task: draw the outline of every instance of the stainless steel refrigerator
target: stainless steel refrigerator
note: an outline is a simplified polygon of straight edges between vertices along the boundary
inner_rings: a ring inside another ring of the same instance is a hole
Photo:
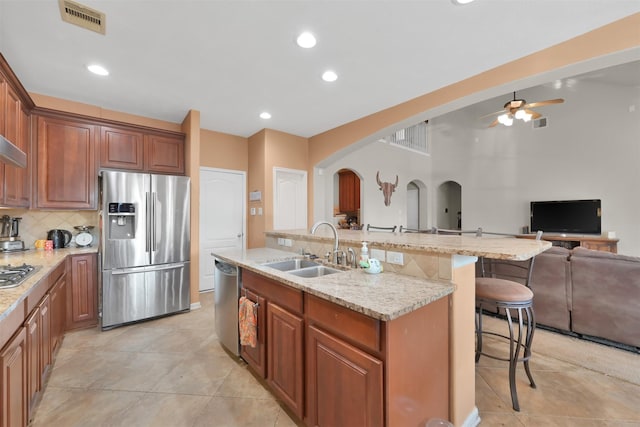
[[[101,243],[102,279],[101,292],[102,328],[107,329],[124,324],[188,310],[190,306],[190,182],[189,177],[110,171],[103,171],[101,175],[102,182],[101,225]]]

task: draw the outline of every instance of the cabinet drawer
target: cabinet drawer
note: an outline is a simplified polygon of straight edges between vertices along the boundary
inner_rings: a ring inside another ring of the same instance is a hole
[[[48,277],[49,287],[53,286],[58,280],[65,272],[66,267],[66,263],[65,259],[49,273]]]
[[[29,313],[39,304],[41,300],[48,291],[50,287],[50,283],[47,277],[43,277],[45,278],[40,279],[36,285],[34,285],[27,297],[27,303],[26,312]]]
[[[4,319],[0,320],[0,349],[5,345],[14,334],[24,321],[26,316],[25,309],[25,304],[19,303]]]
[[[250,289],[262,296],[267,300],[275,302],[280,306],[288,309],[299,314],[303,312],[303,300],[302,291],[279,283],[247,270],[242,270],[242,279],[243,287]]]
[[[308,320],[313,323],[320,325],[325,329],[339,336],[341,336],[375,351],[381,351],[380,325],[380,321],[309,294],[305,294],[306,304],[306,312]]]

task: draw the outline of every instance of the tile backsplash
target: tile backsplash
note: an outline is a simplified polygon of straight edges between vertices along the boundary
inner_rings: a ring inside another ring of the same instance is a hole
[[[26,248],[33,248],[35,240],[47,238],[47,232],[52,229],[61,229],[68,230],[73,235],[72,244],[77,233],[73,226],[95,226],[91,231],[94,237],[94,241],[97,242],[99,233],[98,228],[99,218],[98,211],[49,211],[18,209],[0,209],[0,216],[6,215],[22,218],[19,225],[19,239],[24,242]]]

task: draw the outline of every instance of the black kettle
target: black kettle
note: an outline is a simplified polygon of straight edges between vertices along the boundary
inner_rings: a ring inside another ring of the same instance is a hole
[[[47,236],[47,240],[52,240],[54,249],[67,247],[66,246],[70,243],[72,236],[70,232],[66,230],[58,229],[52,229],[54,230],[49,230]]]

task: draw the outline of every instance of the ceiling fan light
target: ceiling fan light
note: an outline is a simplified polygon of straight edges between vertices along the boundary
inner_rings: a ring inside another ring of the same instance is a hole
[[[497,117],[497,119],[499,123],[504,124],[507,119],[508,119],[508,115],[505,113],[501,115]]]
[[[522,110],[519,110],[515,112],[515,118],[517,119],[524,120],[524,118],[527,114],[526,111]]]
[[[511,117],[507,117],[502,124],[505,126],[511,126],[513,124],[513,120],[515,120]]]
[[[526,113],[526,115],[525,113],[521,119],[525,122],[529,122],[532,118],[532,114],[528,113]]]

